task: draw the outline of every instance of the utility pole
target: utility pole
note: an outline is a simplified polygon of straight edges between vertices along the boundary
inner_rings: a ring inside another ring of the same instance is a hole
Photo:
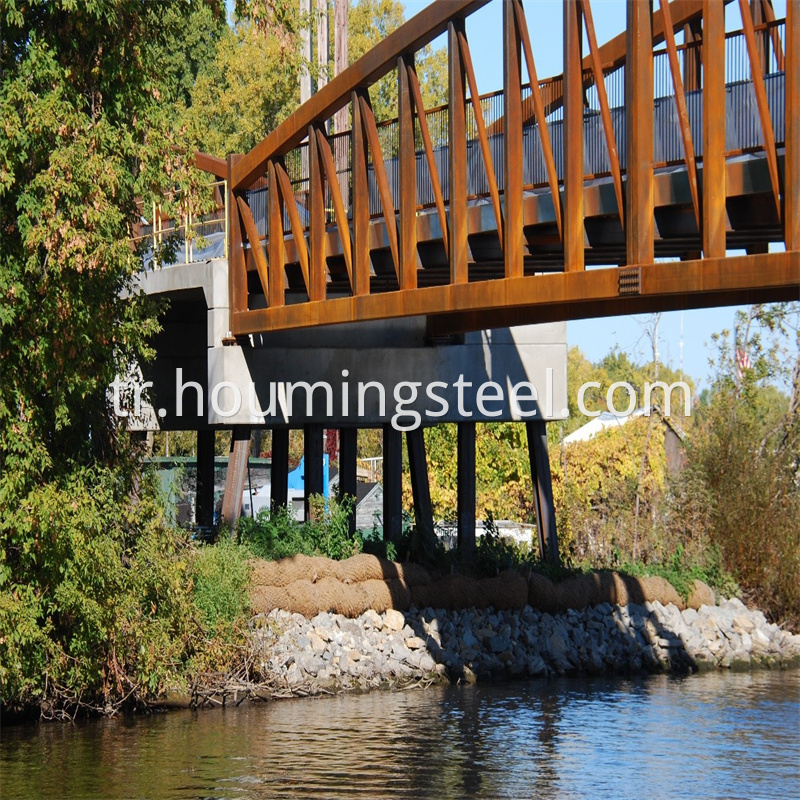
[[[349,0],[334,0],[334,77],[346,69],[348,65],[348,20]],[[339,133],[348,129],[349,125],[347,105],[335,113],[334,120],[335,132]]]
[[[300,101],[302,105],[311,98],[311,78],[309,70],[309,66],[311,62],[312,56],[310,0],[300,0],[300,8],[302,19],[300,36],[301,40],[301,52],[302,60],[300,76]]]
[[[317,58],[318,68],[317,91],[319,91],[328,83],[329,51],[328,10],[328,0],[316,0],[317,20]]]

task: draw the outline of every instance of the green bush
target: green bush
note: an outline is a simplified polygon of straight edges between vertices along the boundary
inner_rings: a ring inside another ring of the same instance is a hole
[[[688,449],[689,462],[671,521],[687,542],[717,546],[725,567],[733,573],[751,599],[776,618],[798,624],[800,604],[800,483],[798,479],[797,454],[800,450],[800,413],[788,414],[779,422],[759,420],[756,390],[749,397],[746,391],[722,386],[697,426]],[[702,524],[698,525],[695,509],[703,505]]]
[[[168,524],[154,482],[146,478],[135,498],[131,495],[125,482],[113,470],[80,468],[58,481],[53,481],[28,493],[20,507],[6,509],[0,525],[4,545],[0,558],[0,677],[3,705],[15,707],[34,706],[75,709],[83,705],[104,709],[120,704],[125,697],[131,702],[147,700],[166,686],[182,680],[188,663],[196,654],[196,628],[187,572],[189,550],[185,535]]]
[[[358,534],[350,535],[349,522],[351,515],[355,513],[355,503],[352,497],[345,497],[341,501],[331,498],[327,499],[319,495],[312,495],[310,499],[310,513],[311,519],[308,523],[310,537],[314,542],[316,552],[329,558],[339,560],[347,558],[359,552],[361,539]]]
[[[484,534],[477,538],[474,555],[473,564],[474,573],[480,577],[490,577],[504,570],[524,567],[531,559],[530,549],[521,546],[511,539],[500,535],[491,512],[486,510],[486,516]]]
[[[298,554],[319,555],[338,560],[349,557],[361,551],[361,538],[359,534],[351,535],[349,531],[349,518],[354,512],[354,503],[351,497],[341,501],[312,494],[310,520],[303,522],[296,521],[289,506],[273,511],[264,508],[253,518],[241,518],[237,530],[239,541],[257,557],[269,560],[277,560]]]
[[[249,550],[232,542],[229,538],[223,536],[217,544],[199,547],[193,554],[189,572],[192,582],[192,595],[203,622],[212,634],[220,625],[235,623],[246,615],[249,609],[249,598],[248,591],[250,576],[250,568],[248,564]]]
[[[727,597],[736,596],[739,592],[739,588],[732,574],[723,568],[720,547],[711,546],[695,556],[690,556],[680,544],[670,559],[663,563],[654,563],[628,562],[621,565],[618,571],[636,577],[655,576],[664,577],[685,600],[692,590],[694,580],[700,580],[712,588],[717,595]]]
[[[312,539],[304,535],[304,525],[293,518],[291,508],[283,507],[274,511],[267,509],[260,510],[254,518],[244,517],[239,520],[237,531],[239,541],[252,552],[254,556],[268,560],[276,560],[298,554],[312,555],[314,551]]]

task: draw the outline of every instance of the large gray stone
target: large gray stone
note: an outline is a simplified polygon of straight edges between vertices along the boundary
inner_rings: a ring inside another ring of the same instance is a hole
[[[507,650],[510,644],[510,638],[506,635],[499,634],[491,637],[489,644],[491,651],[496,654],[501,653]]]
[[[386,628],[391,631],[402,631],[406,624],[405,617],[402,612],[394,609],[390,609],[385,612],[383,623]]]

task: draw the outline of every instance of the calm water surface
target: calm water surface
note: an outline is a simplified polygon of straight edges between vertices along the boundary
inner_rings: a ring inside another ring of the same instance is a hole
[[[572,680],[424,690],[290,701],[205,712],[177,712],[133,719],[86,721],[73,726],[57,724],[4,727],[0,740],[0,796],[4,798],[171,798],[368,797],[615,798],[800,798],[800,671],[707,675],[678,678]]]

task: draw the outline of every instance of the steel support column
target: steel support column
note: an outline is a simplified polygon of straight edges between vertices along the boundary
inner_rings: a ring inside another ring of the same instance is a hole
[[[214,506],[215,462],[215,431],[210,429],[197,430],[197,475],[195,521],[198,526],[210,527],[213,523]]]
[[[555,565],[559,564],[559,556],[551,475],[548,454],[546,424],[542,421],[526,421],[526,429],[528,441],[531,472],[537,521],[537,528],[541,558]]]
[[[400,540],[402,533],[402,441],[401,432],[396,430],[390,425],[383,425],[383,479],[384,539],[396,542]]]
[[[290,432],[288,428],[273,428],[272,433],[271,464],[270,476],[271,490],[271,508],[273,512],[283,508],[288,504],[289,442],[289,436]]]
[[[309,497],[313,494],[323,494],[324,489],[323,482],[323,426],[318,424],[306,424],[304,428],[304,510],[306,521],[311,518]]]
[[[226,475],[224,496],[221,515],[223,520],[232,527],[236,525],[241,513],[242,499],[249,458],[250,438],[251,431],[249,427],[236,426],[233,430],[231,436],[231,444]]]
[[[356,522],[355,501],[357,497],[357,444],[358,432],[357,428],[342,428],[339,432],[339,499],[342,500],[347,495],[353,498],[354,502],[353,512],[350,517],[349,525],[351,534],[355,532]]]
[[[468,564],[472,562],[475,547],[476,501],[476,424],[472,422],[458,422],[457,427],[457,516],[458,546],[463,560]]]
[[[428,470],[423,428],[406,431],[406,436],[414,509],[415,523],[417,528],[426,537],[433,534],[433,519]]]

